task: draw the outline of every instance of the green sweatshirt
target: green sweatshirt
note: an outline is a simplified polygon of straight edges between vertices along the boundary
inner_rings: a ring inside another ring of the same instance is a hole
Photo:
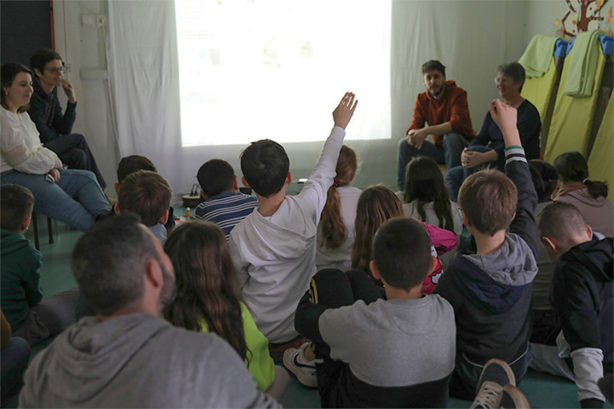
[[[1,300],[0,298],[1,308],[14,331],[18,329],[25,320],[29,312],[29,307],[38,304],[43,296],[39,283],[42,254],[34,248],[30,242],[23,234],[1,229],[0,235]]]

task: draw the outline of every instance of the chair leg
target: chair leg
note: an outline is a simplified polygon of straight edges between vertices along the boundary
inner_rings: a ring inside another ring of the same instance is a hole
[[[40,250],[39,238],[38,234],[38,230],[37,215],[33,210],[32,214],[31,219],[33,227],[33,232],[35,244],[35,249]]]
[[[52,227],[52,222],[51,218],[47,216],[48,231],[49,239],[49,244],[53,244],[54,242]]]

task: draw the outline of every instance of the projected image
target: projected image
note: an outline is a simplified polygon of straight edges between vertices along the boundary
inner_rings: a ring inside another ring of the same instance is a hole
[[[390,31],[391,11],[390,0],[175,0],[180,78],[182,146],[242,144],[265,138],[287,143],[323,140],[327,137],[332,123],[332,111],[346,90],[354,91],[360,102],[347,137],[358,139],[390,138]]]

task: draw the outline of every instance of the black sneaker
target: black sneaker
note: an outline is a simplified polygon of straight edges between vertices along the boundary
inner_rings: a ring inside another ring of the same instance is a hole
[[[490,359],[485,365],[480,376],[476,389],[477,393],[471,408],[479,408],[490,409],[499,408],[502,395],[503,387],[507,385],[516,386],[514,373],[507,363],[498,359]]]

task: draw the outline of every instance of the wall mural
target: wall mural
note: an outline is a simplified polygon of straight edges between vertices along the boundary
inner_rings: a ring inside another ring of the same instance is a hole
[[[593,30],[599,28],[607,32],[608,35],[614,35],[614,22],[612,16],[613,12],[610,0],[564,0],[567,10],[561,20],[554,19],[556,26],[558,27],[557,34],[565,39],[570,39],[579,33]]]

